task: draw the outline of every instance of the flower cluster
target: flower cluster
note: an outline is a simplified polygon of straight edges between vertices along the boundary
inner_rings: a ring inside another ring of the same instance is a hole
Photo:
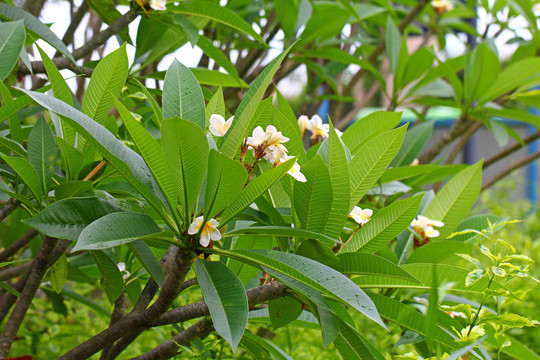
[[[440,14],[444,13],[444,12],[452,10],[454,7],[453,3],[449,0],[431,0],[431,4],[436,12]]]
[[[298,119],[298,124],[300,128],[302,137],[306,129],[312,133],[311,139],[315,139],[319,136],[326,139],[329,135],[329,124],[324,124],[320,116],[314,114],[310,120],[306,115],[301,115]],[[342,136],[342,132],[336,129],[335,129],[338,136]]]
[[[419,239],[415,238],[414,246],[416,248],[428,242],[429,242],[429,238],[434,238],[439,236],[440,234],[438,230],[434,229],[434,227],[443,227],[444,223],[440,221],[430,219],[422,215],[418,215],[417,219],[415,219],[411,222],[411,226],[418,235],[422,238],[423,242],[421,244]]]

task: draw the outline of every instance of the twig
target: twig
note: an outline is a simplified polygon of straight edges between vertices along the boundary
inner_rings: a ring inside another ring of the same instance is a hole
[[[113,312],[111,315],[111,319],[109,325],[110,326],[114,324],[124,317],[125,313],[124,314],[126,301],[125,295],[125,291],[115,300],[114,305]],[[112,345],[104,348],[101,355],[100,359],[105,360],[109,358],[112,349]]]
[[[11,267],[6,269],[0,272],[0,281],[5,281],[13,278],[18,276],[22,274],[29,268],[32,266],[32,261],[29,261],[13,267]]]
[[[462,150],[466,145],[472,136],[482,127],[483,123],[479,122],[474,122],[469,128],[456,145],[446,160],[446,164],[452,164],[458,155],[460,154]]]
[[[498,181],[511,173],[515,170],[535,160],[540,157],[540,151],[538,151],[524,158],[515,164],[500,172],[496,175],[488,182],[482,187],[481,191],[483,191],[490,187]]]
[[[10,198],[8,201],[2,204],[3,205],[0,209],[0,221],[4,219],[12,213],[20,204],[18,200],[14,198]]]
[[[213,327],[211,321],[207,319],[202,319],[184,331],[176,335],[172,338],[164,342],[146,353],[131,359],[132,360],[156,360],[169,359],[178,353],[179,347],[181,345],[187,345],[197,338],[204,338],[209,334]]]
[[[483,165],[483,169],[485,169],[496,162],[509,155],[523,148],[522,143],[517,143],[512,146],[506,149],[501,151],[485,161]],[[540,138],[540,130],[538,130],[527,137],[527,138],[523,139],[523,144],[528,144]]]
[[[17,240],[10,245],[1,252],[0,253],[0,262],[4,261],[14,254],[20,249],[27,245],[37,234],[38,236],[38,231],[34,229],[31,229]]]
[[[62,39],[62,41],[66,46],[72,43],[74,34],[88,10],[89,10],[89,5],[87,0],[83,0],[82,4],[79,7],[73,16],[67,29]],[[53,57],[57,57],[61,55],[58,51]]]
[[[471,123],[462,116],[460,116],[452,125],[448,131],[444,133],[442,137],[429,149],[422,154],[419,158],[419,162],[423,164],[429,163],[450,143],[462,134],[463,130]]]

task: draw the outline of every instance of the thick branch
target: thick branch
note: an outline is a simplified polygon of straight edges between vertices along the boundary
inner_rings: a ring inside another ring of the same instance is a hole
[[[448,131],[444,133],[442,137],[429,149],[420,156],[419,160],[421,164],[425,164],[430,162],[450,143],[462,134],[469,124],[470,126],[470,121],[466,121],[464,117],[460,116],[452,125]]]
[[[19,206],[20,202],[14,198],[10,198],[7,202],[3,203],[1,208],[0,209],[0,221],[4,219],[12,213]]]
[[[510,174],[515,170],[539,158],[540,158],[540,151],[537,152],[532,154],[526,157],[515,164],[500,172],[482,187],[482,191],[483,191],[495,184],[496,182]]]
[[[184,322],[199,317],[209,315],[209,311],[205,302],[196,302],[169,311],[164,314],[156,321],[151,324],[151,326],[157,326]],[[286,295],[286,286],[276,281],[274,281],[261,286],[247,290],[248,304],[253,305],[258,304],[266,301],[275,299]]]
[[[44,237],[42,244],[34,263],[27,282],[13,310],[0,338],[0,358],[6,358],[11,347],[12,343],[32,301],[41,282],[47,270],[51,264],[52,255],[58,240],[50,237]],[[70,242],[66,240],[62,242],[63,246],[62,254],[68,246]]]
[[[498,153],[485,161],[483,165],[483,170],[498,161],[523,148],[522,143],[517,143],[512,146]],[[540,129],[522,140],[524,144],[528,144],[540,138]]]
[[[65,360],[77,360],[86,359],[117,340],[131,331],[137,331],[139,328],[144,327],[152,321],[160,317],[168,309],[179,292],[186,275],[194,260],[196,255],[184,249],[178,249],[175,258],[174,267],[167,277],[165,282],[157,299],[149,308],[142,312],[127,316],[103,331],[81,344],[59,358]]]
[[[10,245],[1,252],[0,253],[0,262],[3,262],[14,254],[20,249],[27,245],[38,233],[36,229],[31,229],[17,240]]]
[[[483,123],[479,122],[474,122],[476,123],[472,124],[456,145],[446,160],[446,164],[452,164],[457,157],[461,152],[468,142],[473,135],[482,127]]]
[[[211,321],[207,319],[202,319],[187,329],[148,352],[139,356],[133,358],[130,360],[157,360],[168,359],[176,355],[178,352],[180,345],[187,345],[197,338],[204,338],[209,334],[213,327]]]
[[[110,326],[117,322],[124,317],[125,313],[126,298],[125,297],[125,291],[114,301],[114,307],[109,325]],[[106,360],[108,359],[112,349],[112,345],[103,349],[100,360]]]

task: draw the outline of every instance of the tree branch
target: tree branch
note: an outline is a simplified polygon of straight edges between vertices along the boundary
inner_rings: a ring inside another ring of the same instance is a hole
[[[131,359],[132,360],[159,360],[168,359],[176,355],[178,352],[180,345],[187,345],[197,338],[204,338],[213,330],[212,322],[207,319],[202,319],[184,331],[178,334],[146,353]]]
[[[452,164],[458,155],[459,155],[470,139],[484,124],[480,122],[474,122],[467,130],[465,134],[463,134],[459,141],[454,148],[446,160],[446,164]]]
[[[513,153],[523,148],[521,143],[516,142],[514,145],[498,153],[485,161],[483,165],[483,169],[485,169],[496,162]],[[540,130],[538,130],[524,139],[523,138],[523,143],[528,144],[540,138]]]
[[[10,198],[7,202],[3,203],[1,208],[0,209],[0,221],[5,219],[8,216],[15,210],[16,210],[20,203],[17,199],[13,198]]]
[[[440,139],[429,149],[422,154],[419,158],[420,164],[425,164],[430,162],[450,143],[462,134],[462,133],[471,122],[467,120],[461,115],[452,125],[448,131],[444,133]]]
[[[496,175],[488,182],[482,187],[481,191],[483,191],[495,184],[496,182],[510,174],[515,170],[535,160],[540,157],[540,151],[537,152],[532,154],[526,157],[515,164],[500,172]]]
[[[30,242],[34,237],[38,235],[38,231],[34,229],[31,229],[17,240],[10,245],[1,252],[0,253],[0,263],[6,260]]]

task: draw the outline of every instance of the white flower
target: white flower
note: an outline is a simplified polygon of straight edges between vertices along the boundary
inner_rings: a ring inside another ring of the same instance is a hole
[[[349,217],[353,218],[358,224],[362,226],[368,222],[373,214],[373,210],[369,209],[361,209],[361,208],[357,206],[356,205],[348,216]]]
[[[272,150],[267,150],[265,153],[264,157],[270,161],[273,165],[275,164],[279,164],[281,159],[285,157],[287,154],[287,150],[284,145],[280,144],[278,144],[274,146]]]
[[[303,135],[307,127],[309,122],[309,118],[305,115],[301,115],[298,119],[298,124],[302,135]]]
[[[267,146],[271,149],[278,144],[284,143],[288,141],[290,139],[288,138],[283,136],[281,132],[277,131],[277,129],[272,125],[268,125],[266,129],[267,138],[268,138],[267,142]]]
[[[261,145],[268,139],[268,135],[267,132],[265,132],[261,126],[257,126],[253,131],[252,136],[247,138],[247,144],[252,147],[255,148]]]
[[[439,231],[434,229],[433,227],[443,227],[444,223],[440,221],[430,219],[422,215],[418,215],[417,219],[415,219],[411,222],[411,226],[415,229],[414,230],[420,234],[430,238],[437,237],[440,235]]]
[[[410,165],[411,166],[415,166],[419,165],[419,159],[417,158],[415,158]]]
[[[231,116],[226,122],[225,120],[221,115],[217,114],[212,114],[209,120],[210,124],[209,129],[211,133],[215,136],[222,137],[226,134],[230,127],[233,121],[234,117],[235,116]]]
[[[319,115],[314,115],[309,121],[307,125],[307,129],[313,134],[313,137],[321,136],[326,138],[327,136],[328,138],[328,129],[329,125],[327,124],[323,124],[322,120]]]
[[[166,5],[167,1],[165,0],[150,0],[149,4],[152,9],[157,10],[166,10]]]
[[[210,240],[216,241],[221,239],[221,234],[218,229],[219,223],[216,219],[210,219],[204,226],[203,231],[202,229],[201,236],[199,242],[201,246],[206,247],[210,244]],[[188,234],[193,235],[197,234],[202,226],[203,226],[204,216],[198,216],[194,221],[189,227]]]
[[[287,173],[288,174],[298,181],[302,182],[306,182],[307,180],[305,176],[300,172],[300,166],[296,161],[292,167],[291,167]],[[280,159],[280,163],[286,162],[288,160],[294,158],[294,156],[290,157],[286,155]]]
[[[438,13],[443,13],[443,12],[452,10],[454,7],[453,3],[451,1],[447,0],[432,0],[431,3],[431,4]]]
[[[127,279],[130,275],[130,272],[126,270],[126,264],[123,262],[121,262],[117,264],[117,266],[120,272],[123,273],[123,279]]]

